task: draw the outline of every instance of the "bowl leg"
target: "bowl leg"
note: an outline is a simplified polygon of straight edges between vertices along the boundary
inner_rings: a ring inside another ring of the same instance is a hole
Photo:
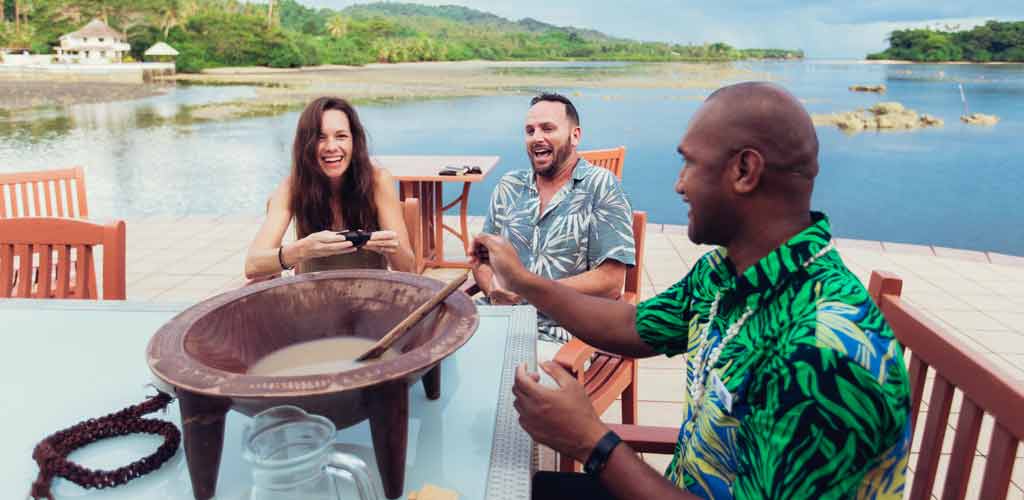
[[[440,398],[441,394],[441,363],[439,362],[436,366],[429,370],[422,378],[423,385],[427,398],[431,400],[436,400]]]
[[[367,392],[367,403],[374,450],[386,497],[392,500],[401,497],[404,489],[404,480],[409,413],[408,383],[404,381],[398,381],[382,385]]]
[[[230,407],[230,399],[213,398],[179,390],[177,394],[184,434],[184,446],[194,497],[198,500],[206,500],[212,498],[215,494],[223,443],[226,415]]]

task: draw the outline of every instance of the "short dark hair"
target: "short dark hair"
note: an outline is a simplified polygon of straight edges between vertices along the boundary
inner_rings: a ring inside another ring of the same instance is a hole
[[[572,102],[566,97],[557,93],[543,93],[532,98],[530,105],[533,106],[542,101],[562,103],[565,108],[566,114],[572,124],[576,126],[580,126],[580,121],[578,113]]]

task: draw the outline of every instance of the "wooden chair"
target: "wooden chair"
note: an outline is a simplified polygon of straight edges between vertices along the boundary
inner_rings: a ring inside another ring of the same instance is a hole
[[[0,174],[0,218],[27,217],[58,217],[84,219],[88,219],[88,208],[83,168],[79,166],[63,169]]]
[[[402,203],[402,207],[404,220],[410,241],[411,249],[413,253],[415,262],[414,271],[417,274],[422,274],[426,266],[424,255],[424,239],[422,223],[420,215],[420,206],[417,198],[406,198]]]
[[[617,355],[598,350],[579,339],[573,338],[557,352],[554,361],[572,373],[584,387],[597,413],[602,415],[621,394],[621,420],[623,424],[635,424],[637,420],[637,363],[635,359]],[[646,212],[633,211],[633,230],[636,247],[636,265],[627,270],[624,291],[621,299],[636,305],[639,301],[641,282],[643,274],[644,248],[647,220]],[[559,470],[564,472],[577,470],[579,465],[567,456],[560,457]],[[589,359],[590,365],[586,369],[586,364]]]
[[[79,166],[69,168],[0,174],[0,219],[19,217],[60,217],[82,219],[88,219],[88,208],[83,168]],[[86,284],[94,296],[96,290],[95,273],[89,272],[90,279]],[[34,269],[29,275],[36,279],[40,270]],[[15,283],[22,274],[17,271],[14,276]]]
[[[937,479],[942,481],[942,500],[964,499],[966,494],[983,418],[987,414],[995,421],[985,457],[985,467],[981,477],[980,499],[1002,499],[1007,497],[1018,446],[1024,438],[1024,389],[1012,383],[1007,376],[991,368],[991,363],[959,342],[926,316],[901,298],[902,281],[892,274],[875,270],[869,284],[869,292],[902,345],[909,364],[912,420],[916,424],[919,418],[922,398],[930,368],[934,374],[919,456],[913,466],[913,478],[907,498],[911,500],[930,500]],[[669,454],[674,452],[678,428],[625,425],[611,425],[613,429],[637,452]],[[944,475],[937,475],[945,435],[950,429],[954,434],[952,449]],[[964,396],[954,429],[947,422],[956,389]]]
[[[585,151],[579,151],[580,156],[595,166],[606,168],[612,172],[621,182],[626,149],[624,145],[616,148]]]
[[[103,260],[103,300],[124,300],[126,296],[125,252],[126,238],[125,222],[119,221],[106,225],[75,219],[48,217],[19,217],[0,220],[0,297],[59,299],[71,298],[84,299],[99,299],[96,288],[81,285],[94,280],[93,247],[102,246]],[[14,280],[15,271],[20,271],[22,276],[32,276],[35,255],[39,259],[37,279]]]

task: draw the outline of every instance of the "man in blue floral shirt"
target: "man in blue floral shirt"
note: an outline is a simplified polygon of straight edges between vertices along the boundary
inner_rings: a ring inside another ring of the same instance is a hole
[[[632,211],[618,181],[610,171],[592,165],[580,157],[576,149],[582,134],[576,109],[568,99],[558,94],[543,94],[532,99],[525,125],[525,146],[533,169],[510,172],[501,179],[493,193],[483,232],[501,236],[512,244],[524,266],[534,273],[560,282],[588,295],[616,298],[621,294],[627,266],[635,265],[635,248],[632,230]],[[474,277],[492,304],[519,304],[523,299],[504,288],[485,264],[474,269]],[[538,322],[539,340],[554,343],[554,350],[570,338],[568,333],[542,314]],[[540,345],[541,359],[553,357],[552,346]]]

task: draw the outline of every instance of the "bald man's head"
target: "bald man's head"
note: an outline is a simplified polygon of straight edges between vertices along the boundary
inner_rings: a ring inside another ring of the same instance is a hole
[[[706,99],[703,111],[708,123],[700,124],[716,127],[723,153],[732,153],[745,148],[757,149],[763,157],[767,168],[797,173],[813,179],[817,174],[819,145],[812,119],[799,101],[791,94],[780,86],[765,82],[746,82],[724,87],[714,92]]]
[[[802,214],[805,219],[808,215],[814,179],[818,172],[818,140],[810,117],[794,96],[776,84],[752,82],[727,86],[713,93],[694,115],[678,149],[686,161],[676,188],[690,205],[690,237],[694,242],[726,245],[744,228]]]

